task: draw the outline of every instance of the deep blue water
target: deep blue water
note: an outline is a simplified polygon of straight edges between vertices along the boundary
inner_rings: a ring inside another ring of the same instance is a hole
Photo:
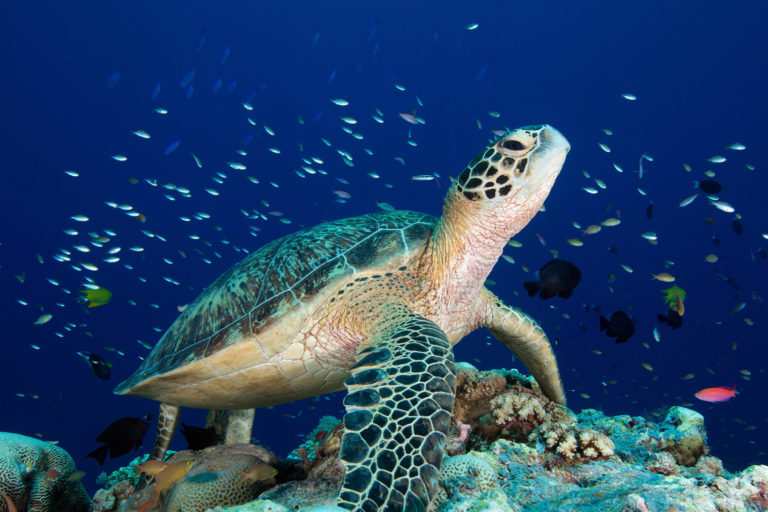
[[[0,197],[0,314],[3,344],[0,429],[59,441],[75,458],[91,491],[100,467],[84,455],[98,446],[93,440],[113,419],[156,412],[156,402],[112,395],[112,388],[135,369],[147,351],[137,340],[153,345],[186,303],[232,264],[270,240],[309,225],[377,210],[377,201],[438,215],[449,183],[499,129],[545,122],[559,128],[573,147],[545,208],[517,238],[524,246],[505,250],[517,263],[499,262],[491,276],[494,292],[536,317],[553,339],[571,407],[650,416],[672,405],[687,404],[704,414],[713,452],[732,470],[768,461],[765,357],[768,225],[764,211],[768,161],[762,151],[766,137],[765,67],[767,43],[761,29],[768,10],[763,2],[741,2],[726,8],[722,2],[547,2],[543,3],[395,2],[144,2],[4,3],[0,9],[1,80]],[[343,414],[340,393],[325,398],[258,411],[254,435],[284,457],[324,414]],[[582,268],[583,279],[571,299],[528,298],[521,284],[552,257],[552,250]],[[479,330],[456,347],[457,358],[484,368],[521,366],[504,347]],[[655,318],[665,310],[660,291],[669,286],[650,277],[668,271],[688,293],[683,328],[673,331]],[[617,345],[598,330],[598,313],[585,311],[585,303],[608,313],[624,309],[635,319],[637,331],[627,344]],[[734,205],[734,214],[717,210],[702,193],[689,207],[678,207],[710,169],[723,187],[720,199]],[[109,305],[86,310],[75,301],[86,276],[115,293]],[[727,403],[707,404],[692,397],[701,388],[734,384],[739,394]],[[77,351],[95,352],[114,364],[108,383],[93,376]],[[585,236],[572,222],[584,227],[617,216],[622,224]],[[313,155],[327,174],[295,174]],[[147,218],[145,224],[104,202],[130,205]],[[184,410],[182,421],[202,426],[203,412]],[[89,243],[106,229],[116,233],[101,249]],[[397,117],[400,112],[416,114],[427,122],[415,127]],[[106,263],[107,249],[120,246],[119,262]],[[169,183],[191,190],[191,199],[162,186]],[[642,154],[651,155],[642,178],[636,172]],[[411,176],[436,172],[440,179],[414,182]],[[267,220],[246,218],[240,210],[263,212]],[[54,315],[45,325],[32,325],[43,312]],[[648,231],[658,234],[657,246],[640,237]],[[739,236],[732,228],[736,213],[745,229]],[[354,166],[346,165],[336,149],[350,153]],[[104,465],[109,470],[128,462],[127,456]],[[742,152],[725,148],[736,141],[747,146]],[[147,130],[150,140],[134,136],[133,130]],[[359,140],[341,130],[344,126],[365,137]],[[583,247],[569,246],[568,238],[581,238]],[[722,164],[707,161],[716,154],[727,158]],[[53,259],[70,250],[71,262]],[[246,170],[232,169],[226,162],[241,162]],[[333,98],[347,99],[349,106],[335,106]],[[177,149],[164,156],[167,147],[180,139]],[[352,197],[339,203],[339,189]],[[383,125],[371,117],[382,110]],[[173,448],[186,446],[178,435]]]

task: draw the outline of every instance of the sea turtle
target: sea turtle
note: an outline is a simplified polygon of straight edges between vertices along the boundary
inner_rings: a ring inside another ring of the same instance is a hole
[[[349,510],[423,510],[434,494],[455,392],[455,366],[451,347],[473,330],[485,326],[520,358],[549,398],[563,404],[565,397],[554,355],[544,331],[526,314],[508,305],[483,286],[509,238],[519,232],[540,209],[560,171],[570,146],[561,133],[546,124],[515,129],[492,142],[470,162],[448,190],[441,219],[410,211],[387,211],[321,224],[271,242],[230,268],[196,298],[169,328],[135,373],[115,389],[116,394],[142,396],[162,402],[154,456],[163,456],[175,428],[180,406],[225,410],[253,409],[346,389],[344,430],[339,457],[346,469],[338,505]]]

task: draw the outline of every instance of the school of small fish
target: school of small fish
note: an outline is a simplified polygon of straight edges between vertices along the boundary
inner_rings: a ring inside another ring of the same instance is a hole
[[[49,254],[37,254],[30,267],[14,275],[21,286],[34,275],[46,281],[55,300],[47,302],[20,294],[16,301],[37,333],[29,348],[43,351],[52,340],[75,339],[88,332],[88,324],[71,311],[88,309],[101,316],[124,306],[154,310],[184,308],[173,301],[174,288],[204,286],[174,265],[183,260],[224,268],[265,242],[297,229],[290,215],[291,200],[283,191],[297,186],[316,189],[319,207],[354,204],[355,211],[394,210],[399,206],[383,200],[396,185],[417,187],[433,196],[436,205],[453,178],[432,169],[410,164],[430,127],[429,92],[413,93],[403,82],[392,82],[381,90],[398,108],[373,107],[355,103],[352,90],[328,98],[315,114],[303,112],[292,119],[259,117],[260,91],[245,92],[221,58],[220,75],[213,83],[201,83],[201,74],[192,69],[161,90],[156,84],[151,93],[154,106],[146,112],[146,121],[126,132],[113,152],[103,152],[104,165],[119,183],[110,195],[65,212],[56,228],[68,242]],[[588,278],[605,281],[606,290],[617,297],[626,295],[629,286],[648,287],[692,279],[683,262],[667,257],[663,251],[670,240],[650,221],[661,212],[682,222],[726,226],[736,234],[754,237],[752,260],[765,259],[767,234],[746,233],[736,200],[713,177],[725,172],[756,171],[750,163],[739,163],[747,148],[738,142],[712,149],[723,153],[698,159],[699,165],[664,162],[648,153],[623,154],[619,129],[604,128],[585,151],[593,152],[594,168],[583,172],[577,201],[604,206],[600,216],[573,214],[572,231],[562,238],[535,233],[538,244],[556,258],[567,251],[577,256],[594,244],[608,247],[608,254],[620,253],[622,259],[607,259],[603,275]],[[244,135],[229,154],[211,154],[180,127],[170,138],[162,135],[177,112],[162,105],[178,104],[178,95],[190,99],[202,89],[237,107]],[[737,317],[750,327],[757,324],[764,299],[756,292],[745,293],[730,275],[717,233],[711,232],[712,245],[690,246],[691,255],[709,265],[709,273],[699,277],[730,288],[735,298],[723,318]],[[663,166],[667,172],[701,174],[689,189],[675,190],[676,201],[657,200],[655,175]],[[506,131],[504,114],[496,109],[476,117],[471,126],[490,138]],[[127,273],[158,297],[149,303],[141,292],[113,289],[109,283],[119,273]],[[333,129],[295,141],[289,134],[295,129],[322,118]],[[502,254],[503,261],[528,274],[542,265],[530,255]],[[703,388],[696,397],[709,402],[724,402],[737,394],[732,387]],[[167,326],[155,315],[151,333],[134,341],[148,351]],[[144,166],[142,152],[184,170],[171,180],[161,166]],[[84,171],[66,168],[63,172],[72,186],[81,186],[89,179]],[[643,339],[660,343],[666,326],[645,327]],[[633,199],[612,192],[629,184],[645,203],[641,206]],[[620,232],[638,242],[632,248],[611,245]],[[705,371],[682,368],[680,381],[698,380]],[[618,93],[631,109],[644,102],[633,93]],[[363,205],[355,191],[363,188],[380,199]],[[637,359],[634,363],[653,375],[661,364]],[[603,374],[603,392],[618,382]],[[110,345],[102,348],[120,358],[125,352]],[[107,80],[109,89],[118,85],[119,73]],[[738,377],[749,382],[752,373],[742,369]],[[72,354],[84,357],[82,347],[72,346]],[[388,165],[379,165],[378,154],[387,155]],[[509,244],[513,251],[524,244],[512,239]],[[475,31],[480,25],[470,22],[464,30]],[[271,175],[261,171],[266,167],[281,170]],[[593,349],[592,353],[603,358],[608,351]],[[647,251],[648,259],[629,255]],[[327,82],[337,80],[334,69]],[[445,172],[461,170],[461,163]],[[581,396],[596,396],[595,389]],[[660,314],[667,311],[660,301]],[[612,329],[606,317],[605,330]]]

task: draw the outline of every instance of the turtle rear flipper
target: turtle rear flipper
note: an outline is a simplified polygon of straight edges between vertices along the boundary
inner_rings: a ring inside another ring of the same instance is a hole
[[[358,362],[352,367],[352,375],[344,382],[349,392],[344,402],[347,409],[339,457],[347,470],[338,504],[343,508],[354,510],[410,511],[424,510],[435,493],[455,392],[455,366],[451,346],[444,332],[433,322],[411,312],[401,310],[401,314],[389,315],[385,325],[373,330],[367,346],[358,353]]]
[[[180,407],[175,405],[165,403],[161,403],[159,408],[157,432],[154,445],[150,454],[149,459],[164,460],[167,451],[179,422],[180,414]]]

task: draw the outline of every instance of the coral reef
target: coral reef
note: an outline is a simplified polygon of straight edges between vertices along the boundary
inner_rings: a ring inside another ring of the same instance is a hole
[[[75,475],[76,469],[75,463],[65,450],[53,444],[19,434],[0,432],[0,492],[8,497],[19,511],[52,512],[86,512],[89,508],[90,500],[84,488]],[[0,511],[5,511],[8,507],[4,499],[0,496]]]
[[[498,473],[501,467],[493,457],[489,457],[473,452],[472,454],[449,457],[444,462],[440,472],[441,485],[427,510],[431,512],[439,510],[466,511],[476,508],[478,504],[492,502],[503,506],[502,510],[509,509],[509,503],[500,484]],[[463,502],[463,506],[456,506],[459,502]]]
[[[265,490],[275,485],[274,475],[280,463],[276,456],[260,446],[244,444],[229,444],[209,447],[196,452],[188,450],[177,452],[165,461],[169,468],[178,463],[186,464],[187,471],[180,473],[177,481],[173,481],[165,493],[153,486],[137,491],[136,465],[143,459],[136,459],[130,469],[118,471],[119,475],[131,474],[130,478],[121,481],[106,489],[99,490],[94,499],[93,512],[117,511],[124,512],[139,510],[199,512],[218,506],[238,505],[253,500]]]
[[[658,512],[750,512],[768,509],[768,466],[753,466],[735,475],[725,471],[720,460],[709,454],[702,415],[682,407],[672,407],[658,424],[641,417],[607,416],[590,408],[577,414],[548,400],[533,382],[515,371],[479,371],[466,364],[459,364],[452,431],[447,444],[448,457],[444,458],[437,495],[429,506],[429,512],[548,512],[554,510],[569,512]],[[342,510],[334,505],[345,472],[337,458],[344,425],[327,416],[288,461],[270,462],[281,471],[276,478],[278,485],[262,493],[256,501],[227,508],[224,501],[216,502],[213,512],[284,512],[290,511],[334,512]],[[209,473],[201,466],[199,474]]]

